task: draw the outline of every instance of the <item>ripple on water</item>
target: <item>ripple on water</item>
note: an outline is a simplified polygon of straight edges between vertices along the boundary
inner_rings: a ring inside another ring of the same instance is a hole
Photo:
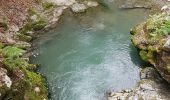
[[[41,67],[40,72],[46,76],[49,83],[51,94],[53,100],[99,100],[103,97],[105,92],[110,89],[119,90],[121,89],[133,87],[139,79],[139,69],[140,61],[136,53],[130,53],[133,51],[137,52],[135,48],[131,48],[131,43],[129,37],[129,29],[135,24],[140,21],[144,19],[143,17],[145,11],[141,10],[125,10],[127,11],[118,10],[115,5],[114,8],[110,10],[106,10],[106,9],[98,11],[93,10],[88,12],[82,16],[72,16],[68,18],[68,16],[63,17],[64,22],[54,31],[48,35],[40,36],[40,39],[35,41],[39,47],[38,49],[39,55],[35,58],[33,60],[34,63],[40,63]]]

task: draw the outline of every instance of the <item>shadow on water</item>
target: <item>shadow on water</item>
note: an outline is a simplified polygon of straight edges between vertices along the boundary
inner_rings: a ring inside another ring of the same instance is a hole
[[[145,67],[150,66],[150,64],[146,62],[141,59],[139,53],[138,48],[137,48],[132,44],[129,45],[130,51],[131,61],[137,66],[141,67]]]

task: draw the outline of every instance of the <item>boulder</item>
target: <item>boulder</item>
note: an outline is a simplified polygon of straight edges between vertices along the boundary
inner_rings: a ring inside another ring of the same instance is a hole
[[[138,48],[139,48],[139,53],[142,59],[147,62],[151,63],[158,71],[162,76],[162,77],[170,83],[170,41],[169,36],[170,38],[170,32],[169,28],[170,23],[169,14],[163,13],[161,13],[153,16],[145,22],[136,26],[137,27],[133,28],[131,32],[132,36],[132,41],[134,45]]]

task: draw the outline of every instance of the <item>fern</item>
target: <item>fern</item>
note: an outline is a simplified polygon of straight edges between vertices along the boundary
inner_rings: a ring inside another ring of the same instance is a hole
[[[25,53],[25,50],[15,47],[11,46],[6,46],[6,47],[2,49],[2,54],[5,56],[9,58],[18,57],[24,53]]]

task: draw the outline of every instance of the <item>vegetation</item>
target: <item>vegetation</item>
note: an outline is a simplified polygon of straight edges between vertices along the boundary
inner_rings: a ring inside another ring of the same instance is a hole
[[[151,63],[152,64],[154,64],[155,60],[154,62],[154,56],[152,51],[147,51],[141,50],[139,54],[141,56],[142,60],[146,61],[147,63],[147,61]]]
[[[53,3],[46,2],[42,4],[42,5],[45,11],[46,10],[47,10],[53,7],[54,6]]]
[[[24,52],[26,51],[19,48],[11,46],[7,46],[2,49],[2,53],[5,57],[10,58],[18,57],[24,54],[22,53],[26,53]]]
[[[0,17],[0,32],[2,36],[0,44],[0,55],[1,59],[0,62],[3,68],[3,69],[7,70],[7,75],[10,79],[11,82],[12,80],[12,84],[9,88],[5,85],[1,84],[0,89],[0,99],[5,100],[44,100],[48,99],[47,96],[48,95],[47,88],[45,83],[45,79],[39,74],[35,72],[35,70],[36,66],[28,62],[29,59],[27,55],[25,55],[26,51],[31,45],[32,44],[28,43],[33,38],[27,33],[38,31],[44,28],[47,24],[43,17],[40,16],[42,15],[36,12],[38,12],[36,7],[38,4],[38,7],[45,9],[50,9],[53,5],[50,3],[43,3],[42,0],[22,0],[22,2],[15,0],[8,2],[2,0],[0,4],[1,11],[2,15]],[[9,9],[9,8],[12,4],[14,7]],[[13,31],[13,25],[16,29],[18,30],[14,30]],[[26,12],[27,10],[28,8],[28,12]],[[22,28],[19,27],[23,26]],[[7,30],[10,29],[9,31]]]
[[[152,18],[150,18],[147,22],[147,29],[148,31],[150,36],[152,37],[161,36],[165,36],[169,34],[170,32],[170,17],[165,14],[161,14],[157,15],[152,16]]]
[[[40,19],[34,22],[32,20],[30,21],[20,30],[21,34],[25,34],[29,31],[36,31],[40,30],[46,26],[48,24],[42,19]]]
[[[159,13],[161,14],[154,15],[149,19],[145,22],[135,27],[131,32],[132,36],[131,38],[133,43],[138,47],[140,51],[139,53],[142,59],[150,63],[158,70],[165,80],[167,80],[170,84],[170,78],[169,76],[170,72],[170,68],[169,61],[170,63],[169,56],[169,44],[170,28],[170,15],[167,13]],[[166,44],[168,45],[165,45]]]

